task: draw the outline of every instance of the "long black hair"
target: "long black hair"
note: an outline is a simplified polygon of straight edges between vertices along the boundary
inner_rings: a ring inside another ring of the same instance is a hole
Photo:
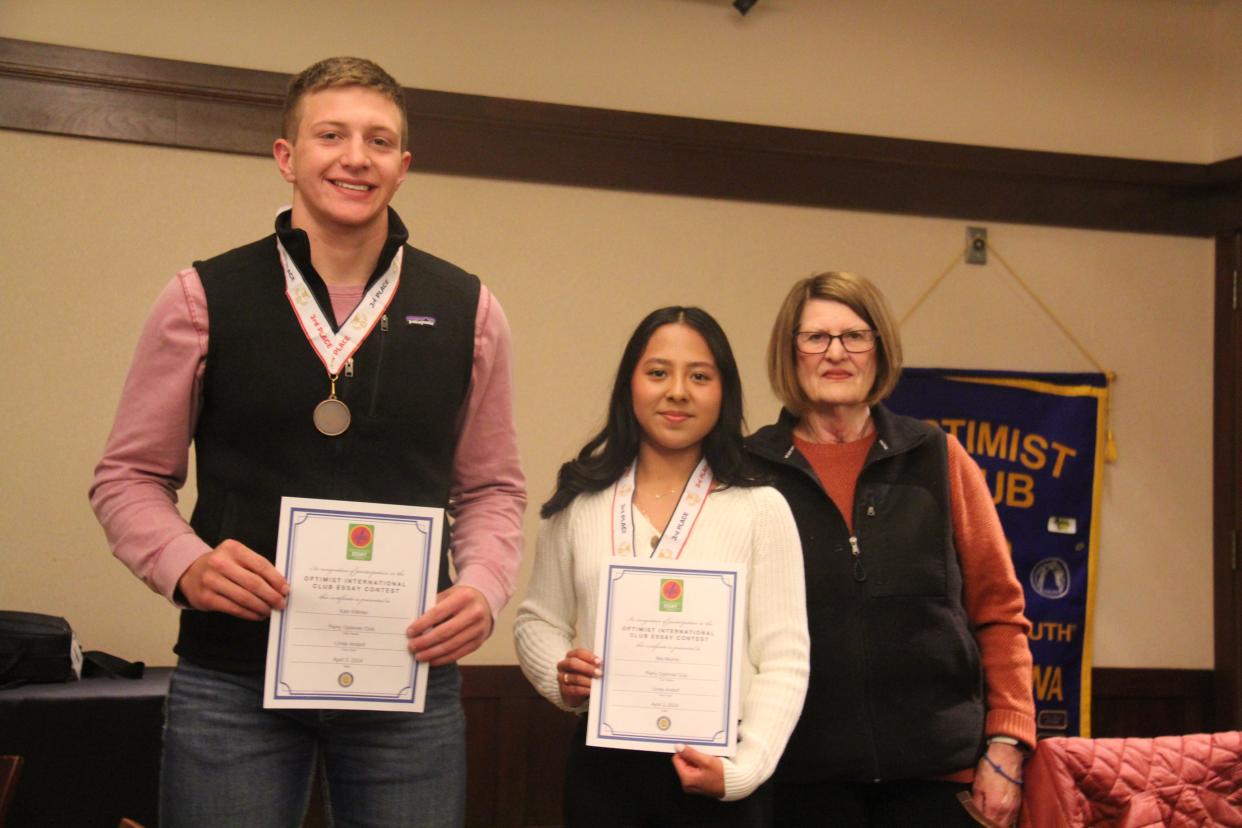
[[[560,466],[555,492],[541,508],[541,517],[548,518],[566,508],[578,494],[602,490],[616,482],[637,456],[642,432],[634,412],[631,383],[635,369],[650,339],[657,329],[669,324],[685,324],[703,336],[715,362],[721,382],[722,396],[718,421],[703,440],[702,449],[718,486],[752,486],[765,482],[765,478],[753,467],[743,447],[742,432],[744,426],[742,389],[737,365],[725,333],[710,314],[698,307],[670,306],[651,311],[637,326],[626,345],[616,375],[604,428],[583,447],[574,459]]]

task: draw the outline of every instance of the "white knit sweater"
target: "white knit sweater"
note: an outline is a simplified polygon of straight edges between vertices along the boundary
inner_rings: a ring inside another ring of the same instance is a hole
[[[783,496],[768,486],[712,491],[682,552],[682,560],[741,562],[748,565],[749,592],[745,632],[738,751],[733,759],[723,759],[726,801],[745,797],[772,774],[800,713],[808,679],[809,645],[806,622],[802,555],[796,526]],[[566,710],[559,692],[556,663],[574,646],[593,648],[600,569],[611,559],[612,486],[600,492],[578,496],[569,507],[541,524],[528,595],[518,609],[514,629],[517,651],[523,672],[544,697]],[[643,515],[635,509],[635,538],[657,535]]]

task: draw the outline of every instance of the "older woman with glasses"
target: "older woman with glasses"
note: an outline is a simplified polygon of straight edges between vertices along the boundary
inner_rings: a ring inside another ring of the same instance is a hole
[[[955,438],[922,421],[893,414],[880,403],[896,386],[902,363],[901,342],[885,300],[874,285],[859,275],[831,271],[799,281],[788,294],[773,325],[768,354],[769,379],[784,408],[777,423],[750,436],[746,447],[764,462],[794,513],[804,553],[812,670],[804,710],[775,775],[778,825],[976,825],[969,808],[990,824],[1012,825],[1020,807],[1023,757],[1036,740],[1024,599],[992,499],[979,468]]]

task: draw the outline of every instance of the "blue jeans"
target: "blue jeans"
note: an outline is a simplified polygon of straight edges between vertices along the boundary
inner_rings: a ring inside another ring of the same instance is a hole
[[[263,675],[223,673],[181,661],[173,673],[166,710],[160,789],[160,828],[297,828],[306,812],[313,772],[322,757],[329,824],[349,828],[369,826],[460,826],[464,820],[465,778],[465,724],[460,701],[460,680],[456,666],[431,669],[424,714],[327,710],[269,710],[262,707]]]

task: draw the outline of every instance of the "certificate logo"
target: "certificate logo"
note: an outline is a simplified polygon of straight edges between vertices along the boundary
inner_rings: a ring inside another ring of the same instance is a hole
[[[372,561],[374,535],[374,525],[350,523],[348,528],[347,547],[347,560]]]
[[[682,579],[660,579],[660,612],[681,612],[684,594],[684,585]]]
[[[667,716],[661,716],[657,719],[656,724],[657,728],[662,731],[667,731],[671,726],[671,719]]]
[[[351,686],[354,682],[354,676],[348,672],[343,672],[338,677],[338,682],[342,687],[347,688]]]

